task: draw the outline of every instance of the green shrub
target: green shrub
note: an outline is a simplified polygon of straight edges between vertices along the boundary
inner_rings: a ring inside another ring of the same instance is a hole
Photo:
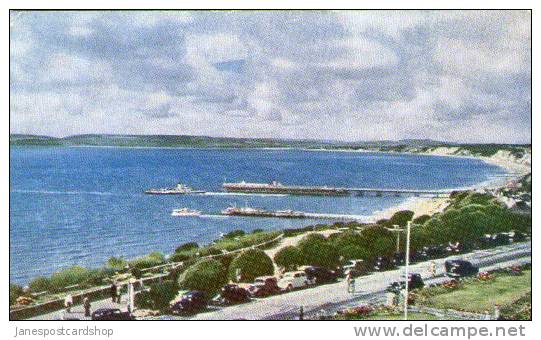
[[[274,262],[280,267],[288,271],[295,270],[299,266],[303,264],[303,260],[302,255],[300,251],[297,247],[293,246],[286,246],[277,252],[274,257]]]
[[[192,253],[188,253],[184,251],[182,252],[178,252],[173,254],[169,257],[169,261],[172,262],[182,262],[186,261],[190,259],[194,256]]]
[[[233,259],[229,268],[229,277],[232,281],[239,282],[252,282],[257,277],[267,275],[272,275],[274,272],[274,266],[271,258],[261,250],[257,249],[251,249],[243,252]]]
[[[166,280],[160,283],[155,283],[151,285],[149,291],[143,291],[139,293],[135,296],[135,303],[138,308],[155,309],[165,311],[169,309],[169,305],[170,301],[174,299],[178,293],[179,289],[176,282],[170,280]]]
[[[223,265],[218,260],[212,259],[203,259],[187,269],[184,273],[179,276],[179,286],[182,288],[192,290],[198,290],[206,292],[210,295],[218,290],[222,285],[226,283],[226,271]]]
[[[107,262],[107,265],[108,267],[118,271],[123,270],[125,269],[127,264],[128,264],[127,261],[120,257],[110,257]]]
[[[11,283],[10,282],[9,289],[9,302],[10,306],[15,304],[18,297],[22,296],[23,294],[23,290],[21,286]]]
[[[413,220],[413,224],[417,224],[419,225],[423,224],[431,218],[431,216],[425,214],[425,215],[418,216],[418,217]]]
[[[265,231],[262,229],[255,229],[251,232],[252,234],[261,233]]]
[[[187,251],[191,251],[195,249],[199,248],[199,247],[198,243],[194,242],[187,242],[189,243],[185,243],[175,249],[175,253],[177,253]]]
[[[56,291],[60,291],[69,286],[82,283],[89,279],[91,274],[89,269],[79,266],[74,266],[52,274],[50,280],[50,284],[51,290]]]
[[[414,213],[415,212],[408,210],[397,211],[390,219],[389,218],[388,225],[392,226],[394,225],[398,225],[402,227],[406,226],[407,222],[412,220]]]
[[[246,234],[245,231],[241,230],[234,230],[224,235],[224,238],[227,239],[232,239],[238,237],[244,236]]]
[[[300,251],[303,259],[303,263],[307,265],[315,265],[330,268],[336,267],[339,263],[339,255],[334,245],[327,241],[325,237],[319,234],[311,234],[304,237],[298,244],[298,248]]]
[[[36,293],[38,292],[49,291],[51,288],[51,284],[49,279],[45,277],[37,277],[29,283],[29,286],[32,292]]]
[[[142,269],[157,266],[162,264],[165,263],[165,258],[163,254],[159,252],[153,252],[144,257],[138,258],[129,262],[131,268],[132,267]]]

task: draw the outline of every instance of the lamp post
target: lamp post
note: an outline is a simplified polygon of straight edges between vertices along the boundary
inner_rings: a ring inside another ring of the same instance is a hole
[[[402,231],[402,230],[398,228],[401,226],[397,225],[393,225],[394,229],[395,230],[397,235],[396,248],[396,252],[399,253],[400,251],[400,231]]]
[[[409,279],[409,266],[410,244],[410,237],[411,221],[407,221],[407,228],[406,235],[407,233],[406,244],[405,265],[405,286],[404,307],[404,320],[408,320],[408,301]]]

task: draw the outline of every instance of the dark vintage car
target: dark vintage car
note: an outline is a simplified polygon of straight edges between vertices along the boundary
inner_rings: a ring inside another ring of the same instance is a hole
[[[459,254],[465,251],[465,248],[463,243],[457,242],[449,242],[446,248],[446,250],[447,254],[452,255],[454,255]]]
[[[220,297],[221,303],[226,304],[235,304],[242,303],[250,301],[250,294],[248,290],[239,286],[235,284],[227,284],[223,286],[220,292]]]
[[[380,256],[375,259],[373,267],[374,271],[379,271],[379,272],[383,271],[392,270],[396,268],[397,267],[393,264],[392,260],[386,257]]]
[[[190,291],[183,295],[179,300],[172,304],[170,308],[172,313],[179,314],[189,314],[198,312],[206,308],[208,303],[205,293],[198,291]]]
[[[493,238],[492,235],[488,234],[486,234],[478,239],[477,244],[479,249],[485,249],[490,248],[495,246],[495,243]]]
[[[523,233],[519,231],[510,231],[509,234],[510,240],[513,242],[518,242],[525,241],[526,239],[526,234]]]
[[[410,273],[408,276],[408,290],[411,290],[420,288],[424,287],[424,282],[420,274],[416,273]],[[402,281],[396,281],[392,283],[388,286],[386,290],[390,292],[396,293],[398,294],[401,290],[405,289],[406,284],[405,280],[400,280]]]
[[[477,275],[479,271],[479,268],[473,265],[471,262],[463,260],[455,259],[457,260],[449,260],[445,261],[446,276],[454,278],[460,278],[464,277]]]
[[[264,297],[280,293],[281,290],[278,286],[278,282],[276,277],[272,276],[262,276],[255,279],[253,284],[249,286],[248,290],[251,296],[256,297]]]
[[[405,264],[405,257],[406,257],[404,252],[396,252],[393,254],[392,261],[395,266],[401,266]],[[410,259],[411,261],[411,258]]]
[[[338,276],[337,272],[322,267],[316,266],[307,266],[304,270],[309,280],[311,280],[317,284],[321,284],[325,283],[334,282],[337,280]]]
[[[507,245],[511,243],[511,238],[509,234],[507,233],[497,233],[499,234],[492,235],[493,244],[494,246],[498,246]]]
[[[436,245],[432,246],[424,247],[424,249],[427,255],[430,259],[442,258],[442,257],[446,256],[447,251],[446,250],[446,246],[444,245]]]
[[[117,308],[102,308],[94,311],[91,316],[91,319],[95,321],[115,321],[132,320],[136,319],[128,312],[123,312]]]
[[[412,252],[410,256],[410,263],[414,263],[419,262],[428,261],[430,258],[424,249],[420,249]]]

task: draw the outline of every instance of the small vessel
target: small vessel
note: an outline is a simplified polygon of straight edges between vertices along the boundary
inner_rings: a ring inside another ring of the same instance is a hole
[[[156,189],[152,188],[144,192],[145,194],[162,195],[169,195],[190,194],[194,194],[205,193],[205,191],[199,190],[195,190],[188,186],[181,183],[178,183],[175,187],[171,188],[158,188]]]
[[[193,209],[185,208],[181,208],[179,209],[174,209],[171,214],[173,216],[199,216],[201,215],[201,211]]]
[[[304,212],[289,210],[283,210],[273,211],[248,207],[239,208],[235,206],[231,206],[221,211],[221,215],[234,216],[243,216],[266,217],[289,218],[305,218],[307,217]]]

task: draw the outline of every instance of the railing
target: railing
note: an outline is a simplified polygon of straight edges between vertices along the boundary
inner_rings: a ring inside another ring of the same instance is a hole
[[[28,306],[24,306],[16,308],[10,310],[10,320],[18,320],[30,318],[34,316],[52,312],[64,308],[64,299],[60,298]],[[110,291],[110,284],[86,290],[73,295],[73,301],[74,305],[82,302],[86,296],[92,301],[107,297]],[[208,255],[200,257],[198,259],[215,258],[227,255],[239,253],[247,249],[254,249],[276,242],[284,237],[283,233],[274,238],[261,243],[246,247],[224,252],[220,254]],[[154,272],[168,267],[173,269],[183,265],[184,261],[170,262],[165,264],[143,269],[140,272]],[[136,282],[143,282],[143,284],[159,280],[169,275],[168,273],[161,273],[138,280]],[[117,285],[120,290],[123,287],[127,286],[128,282],[122,282]],[[40,296],[47,292],[39,292]],[[71,288],[77,287],[79,285],[72,285]]]

